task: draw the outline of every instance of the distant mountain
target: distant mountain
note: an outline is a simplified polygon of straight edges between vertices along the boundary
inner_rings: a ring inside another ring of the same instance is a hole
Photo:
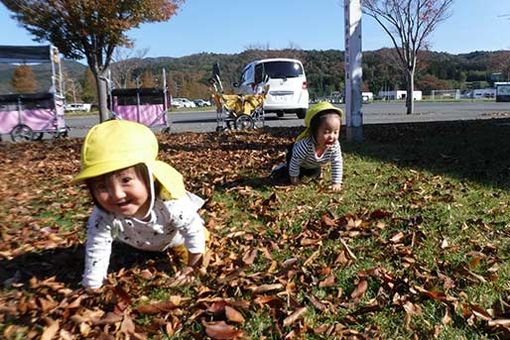
[[[344,52],[337,50],[303,50],[288,49],[284,50],[249,50],[236,54],[201,53],[177,58],[170,57],[144,58],[132,73],[132,79],[149,71],[156,78],[160,77],[162,68],[166,69],[169,91],[174,97],[205,98],[209,96],[208,82],[213,64],[219,63],[224,87],[228,91],[233,91],[232,83],[238,80],[244,66],[251,60],[274,57],[286,57],[299,59],[303,62],[307,76],[311,97],[328,95],[334,91],[343,91],[344,73]],[[455,88],[464,89],[490,86],[495,81],[510,80],[510,51],[496,51],[492,52],[480,51],[457,55],[441,52],[423,51],[420,56],[418,69],[416,75],[416,89],[422,89],[426,95],[433,89],[450,89]],[[391,49],[382,49],[363,52],[363,89],[376,93],[382,89],[404,89],[404,82],[402,74]],[[87,66],[72,60],[63,60],[63,70],[73,79],[82,80]],[[33,67],[41,88],[46,90],[49,86],[51,69],[48,64]],[[9,92],[13,66],[0,65],[0,93]]]

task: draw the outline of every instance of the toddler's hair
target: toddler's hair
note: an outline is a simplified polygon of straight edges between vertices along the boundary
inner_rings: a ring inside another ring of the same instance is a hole
[[[310,124],[310,130],[311,134],[315,139],[320,126],[321,126],[324,121],[326,121],[329,116],[333,115],[337,116],[341,124],[341,116],[337,111],[331,110],[326,110],[324,111],[319,113],[311,119]]]

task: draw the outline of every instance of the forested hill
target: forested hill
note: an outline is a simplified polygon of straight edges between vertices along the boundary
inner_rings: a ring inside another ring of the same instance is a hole
[[[225,54],[203,53],[177,58],[165,57],[140,59],[137,68],[132,73],[131,78],[152,75],[154,79],[161,78],[161,69],[166,68],[169,89],[173,96],[196,98],[204,98],[209,96],[207,80],[211,75],[212,65],[219,62],[223,83],[227,91],[232,89],[231,84],[238,79],[243,67],[252,60],[271,57],[284,57],[300,59],[304,65],[308,80],[311,97],[328,95],[333,91],[342,91],[344,79],[344,52],[337,50],[289,50],[248,50],[238,54]],[[433,89],[454,89],[481,88],[491,86],[494,81],[506,81],[510,76],[510,50],[489,52],[480,51],[459,55],[436,52],[422,52],[416,76],[416,88],[427,94]],[[364,90],[376,93],[380,90],[389,89],[404,88],[403,78],[395,57],[389,48],[380,50],[363,52],[363,68]],[[86,67],[76,62],[64,61],[64,69],[72,79],[83,81]],[[0,94],[10,91],[10,78],[12,74],[12,67],[8,68],[4,66],[0,69]],[[49,78],[48,67],[34,66],[33,68],[39,83]]]

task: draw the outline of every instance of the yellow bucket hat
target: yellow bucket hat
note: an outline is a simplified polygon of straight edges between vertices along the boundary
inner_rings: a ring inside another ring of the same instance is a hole
[[[157,160],[158,148],[157,138],[149,128],[141,124],[125,120],[111,120],[94,126],[90,129],[85,138],[81,151],[81,172],[72,180],[73,184],[95,177],[135,165],[143,162],[152,174],[170,195],[172,199],[180,198],[186,194],[182,176],[179,172],[167,163]]]
[[[320,113],[326,111],[333,111],[337,113],[341,117],[343,116],[343,112],[341,109],[334,106],[328,102],[320,102],[311,106],[307,111],[304,120],[305,126],[305,130],[297,137],[297,141],[298,141],[307,137],[311,135],[310,126],[312,119]]]

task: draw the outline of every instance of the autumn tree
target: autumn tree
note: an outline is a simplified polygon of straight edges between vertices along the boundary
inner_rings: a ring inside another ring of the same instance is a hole
[[[95,78],[92,72],[88,67],[81,82],[82,94],[82,100],[85,102],[97,102],[98,91],[97,90],[97,84],[95,80]]]
[[[64,56],[71,59],[80,59],[85,58],[94,76],[97,87],[100,121],[108,119],[107,98],[107,74],[116,46],[128,46],[132,42],[125,34],[130,28],[135,28],[144,23],[151,22],[166,21],[173,15],[185,0],[127,0],[121,1],[101,0],[91,1],[69,0],[50,0],[46,1],[26,0],[1,0],[6,7],[15,14],[11,16],[36,37],[35,41],[48,41],[55,45]]]
[[[149,70],[145,70],[140,77],[139,87],[144,88],[152,88],[156,87],[156,83],[154,77],[154,75]]]
[[[35,76],[31,67],[27,65],[21,65],[16,67],[13,73],[11,81],[11,85],[14,91],[21,93],[31,93],[36,92],[37,88],[37,82]]]
[[[413,99],[414,83],[415,74],[419,49],[426,48],[428,43],[427,39],[439,23],[443,21],[449,17],[449,10],[454,0],[362,0],[362,8],[364,13],[375,19],[390,37],[398,56],[399,64],[404,71],[406,83],[406,100],[407,114],[412,114],[414,111],[414,103]]]

